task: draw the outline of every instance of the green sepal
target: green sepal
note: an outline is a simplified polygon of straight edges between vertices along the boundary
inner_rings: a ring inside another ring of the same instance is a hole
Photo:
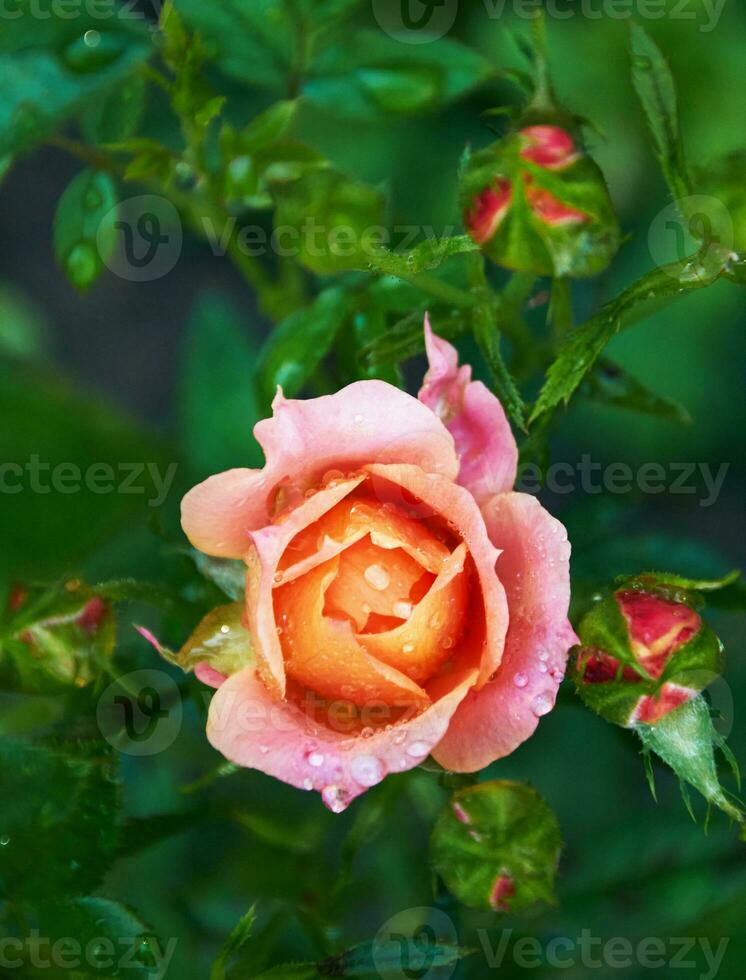
[[[742,826],[742,834],[746,815],[742,802],[725,791],[719,781],[715,759],[715,751],[719,749],[731,765],[735,765],[735,760],[723,737],[715,730],[708,705],[701,693],[672,711],[654,725],[634,725],[646,752],[654,752],[675,772],[684,785],[692,786],[712,805],[717,807]]]
[[[463,904],[476,909],[508,909],[513,912],[554,903],[554,883],[561,847],[560,829],[553,811],[537,792],[528,785],[503,780],[482,783],[456,792],[437,820],[431,836],[431,864],[449,889]],[[495,889],[501,878],[506,885],[501,893]]]
[[[140,630],[146,638],[153,642],[162,657],[186,672],[191,672],[198,663],[206,663],[219,673],[228,676],[254,663],[255,657],[248,630],[241,624],[245,606],[241,601],[216,607],[203,618],[178,652],[174,652],[156,641],[148,631]]]

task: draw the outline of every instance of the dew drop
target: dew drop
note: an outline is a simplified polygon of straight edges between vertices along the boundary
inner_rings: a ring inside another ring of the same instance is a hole
[[[374,729],[370,727],[364,727],[360,733],[362,738],[367,739],[371,738],[374,734]]]
[[[405,643],[401,648],[403,653],[407,654],[413,652],[415,648],[413,643]]]
[[[11,838],[9,836],[5,835],[1,837],[0,838],[0,846],[7,846],[10,842]]]
[[[390,585],[390,576],[384,568],[376,564],[372,564],[367,567],[363,574],[365,580],[372,588],[378,591],[384,591]]]
[[[406,620],[411,616],[413,609],[412,603],[400,601],[393,604],[393,612],[396,617]]]
[[[539,694],[534,697],[531,702],[531,709],[538,717],[546,714],[552,709],[552,698],[547,694]]]
[[[364,423],[365,419],[363,415],[361,414],[356,414],[354,417],[354,421],[356,425],[360,425]]]
[[[520,688],[524,688],[528,683],[528,679],[525,674],[519,672],[514,675],[513,682],[516,687]]]
[[[394,734],[393,739],[394,744],[402,744],[406,739],[407,735],[407,731],[404,729],[398,731]]]
[[[417,741],[409,745],[406,750],[407,754],[413,757],[424,757],[429,753],[430,747],[426,742]]]
[[[324,755],[318,752],[312,752],[307,755],[307,760],[310,765],[316,768],[321,767],[324,762]]]
[[[307,791],[311,791],[313,788],[313,781],[308,777],[303,780],[303,788]]]
[[[340,787],[333,785],[328,785],[322,789],[321,796],[324,803],[333,813],[340,813],[346,809],[348,802],[348,795]]]
[[[380,782],[384,775],[385,771],[381,760],[373,756],[363,755],[353,759],[350,766],[350,770],[353,777],[360,785],[368,787],[372,786]]]

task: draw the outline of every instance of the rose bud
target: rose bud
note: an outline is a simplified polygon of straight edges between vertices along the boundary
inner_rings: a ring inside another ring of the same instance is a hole
[[[0,658],[0,673],[9,679],[17,689],[37,692],[69,685],[84,686],[96,678],[113,654],[115,639],[115,622],[110,605],[90,588],[72,579],[59,592],[15,586],[9,595],[7,617],[7,636]]]
[[[574,636],[568,620],[570,550],[564,528],[531,496],[514,492],[518,450],[500,403],[425,322],[429,369],[417,399],[378,379],[357,382],[332,395],[308,400],[286,400],[278,390],[272,418],[259,422],[254,431],[267,459],[263,470],[234,469],[210,478],[188,493],[182,504],[182,525],[194,547],[216,558],[241,559],[247,568],[244,614],[221,610],[181,652],[180,661],[217,689],[210,706],[207,734],[212,744],[232,762],[261,770],[299,788],[319,791],[327,806],[336,812],[388,774],[418,766],[431,753],[443,767],[462,772],[475,771],[511,752],[534,732],[540,717],[551,710]]]
[[[493,262],[508,268],[543,275],[585,277],[597,274],[605,268],[618,247],[620,238],[619,226],[602,174],[591,158],[580,149],[574,135],[559,125],[535,124],[525,126],[469,157],[462,176],[460,199],[466,230]]]
[[[716,635],[705,624],[693,606],[691,594],[684,591],[656,587],[650,579],[645,588],[626,585],[596,605],[583,620],[579,629],[581,644],[576,654],[573,674],[578,692],[587,705],[608,720],[627,727],[643,724],[654,724],[702,690],[722,670],[722,647]]]

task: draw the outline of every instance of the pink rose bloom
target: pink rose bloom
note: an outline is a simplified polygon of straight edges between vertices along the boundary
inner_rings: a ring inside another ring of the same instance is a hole
[[[380,380],[357,381],[333,395],[307,400],[274,399],[272,418],[257,423],[254,432],[267,457],[263,470],[235,469],[212,477],[193,489],[182,502],[182,526],[195,547],[210,555],[242,559],[247,565],[245,623],[248,630],[246,666],[227,678],[202,664],[197,675],[218,689],[210,705],[207,733],[212,745],[234,763],[260,770],[297,787],[320,792],[326,805],[336,812],[388,774],[416,767],[430,754],[447,769],[471,773],[510,753],[533,733],[541,716],[551,711],[575,635],[568,621],[570,548],[565,530],[532,496],[514,492],[518,451],[500,402],[458,362],[455,348],[434,334],[425,322],[429,368],[417,399]]]

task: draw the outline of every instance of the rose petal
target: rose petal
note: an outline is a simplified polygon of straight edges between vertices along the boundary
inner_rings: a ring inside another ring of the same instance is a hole
[[[223,684],[228,677],[213,668],[206,662],[200,662],[194,666],[194,675],[203,683],[214,688],[218,688]]]
[[[430,702],[426,692],[397,669],[374,659],[357,643],[349,622],[331,618],[323,614],[327,589],[337,574],[340,561],[339,556],[293,582],[274,591],[275,618],[282,630],[281,643],[284,651],[286,672],[294,681],[328,699],[345,699],[360,707],[375,701],[383,702],[387,705],[415,705],[419,711]]]
[[[432,753],[443,767],[463,772],[477,771],[496,759],[506,756],[534,732],[540,716],[551,710],[565,669],[568,649],[578,641],[567,619],[570,592],[569,573],[570,548],[564,527],[544,510],[535,498],[519,492],[496,496],[483,511],[492,540],[503,549],[496,568],[508,594],[510,621],[503,658],[495,678],[481,690],[469,693],[454,716],[443,740]]]
[[[271,522],[274,488],[282,484],[300,493],[318,483],[325,472],[338,469],[346,473],[369,461],[410,463],[454,479],[459,467],[452,439],[445,427],[417,400],[392,385],[373,379],[352,384],[333,394],[309,400],[287,400],[279,390],[273,402],[273,417],[258,422],[253,431],[268,460],[263,470],[236,469],[210,478],[188,493],[182,503],[182,527],[193,544],[205,553],[228,557],[242,557],[247,549],[247,534]]]
[[[285,675],[282,651],[277,636],[272,597],[273,588],[278,584],[277,571],[278,563],[288,544],[301,530],[314,522],[355,489],[365,479],[362,475],[355,478],[337,482],[320,490],[293,510],[281,521],[250,533],[251,550],[244,556],[247,564],[246,597],[247,623],[262,676],[272,691],[279,696],[285,696]]]
[[[378,660],[392,665],[420,684],[425,683],[456,651],[456,643],[463,631],[467,600],[468,579],[463,570],[467,554],[466,546],[462,544],[456,549],[427,593],[414,608],[408,620],[394,629],[374,634],[357,634],[358,642]]]
[[[458,354],[453,346],[432,332],[427,315],[425,321],[425,334],[429,368],[418,396],[443,422],[454,438],[460,463],[458,482],[470,490],[480,505],[495,494],[512,489],[516,478],[518,458],[517,446],[504,411],[498,399],[480,382],[471,380],[471,367],[467,365],[458,366]]]
[[[385,500],[391,491],[402,496],[402,505],[406,505],[406,494],[410,495],[432,514],[441,516],[465,542],[474,565],[483,600],[486,618],[485,642],[481,658],[479,684],[484,684],[500,663],[508,622],[508,608],[504,589],[494,568],[499,553],[490,540],[482,515],[471,493],[463,487],[437,475],[425,473],[417,467],[403,464],[373,464],[364,468],[374,477],[373,488]]]
[[[325,804],[336,813],[343,810],[352,800],[383,779],[388,773],[408,770],[420,764],[442,737],[454,711],[476,678],[476,670],[463,671],[446,695],[417,717],[379,730],[369,737],[353,736],[318,725],[294,702],[274,700],[254,670],[250,668],[231,676],[220,688],[211,701],[207,726],[207,736],[212,745],[228,759],[238,765],[257,769],[296,787],[319,791]]]

